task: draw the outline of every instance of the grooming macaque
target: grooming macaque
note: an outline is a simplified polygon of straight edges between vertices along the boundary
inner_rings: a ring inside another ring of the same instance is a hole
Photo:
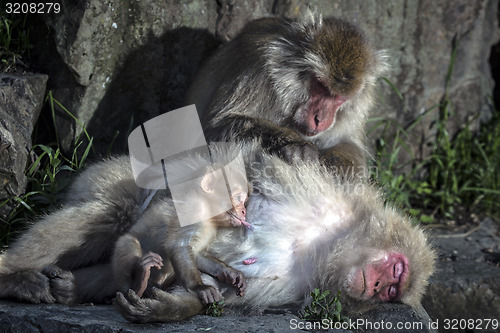
[[[203,67],[192,84],[187,95],[187,104],[196,104],[207,139],[211,141],[247,141],[258,138],[263,147],[289,161],[298,158],[310,160],[320,160],[334,170],[343,173],[364,173],[365,160],[364,127],[367,114],[373,102],[376,78],[386,69],[385,53],[374,49],[360,30],[347,22],[334,18],[323,18],[319,15],[309,12],[297,22],[279,18],[264,18],[250,22],[237,37],[222,47]]]
[[[257,151],[257,155],[248,166],[247,175],[252,185],[252,192],[247,203],[247,220],[251,222],[254,230],[245,232],[237,228],[219,230],[214,242],[208,246],[208,252],[244,274],[247,284],[244,297],[238,298],[224,292],[226,306],[247,308],[259,310],[275,306],[296,305],[303,303],[312,289],[341,291],[343,308],[351,312],[362,312],[378,302],[402,302],[418,308],[429,276],[432,272],[435,256],[429,245],[423,232],[417,227],[413,227],[408,219],[391,208],[385,206],[377,191],[368,184],[348,181],[336,182],[326,168],[316,163],[305,163],[301,161],[286,163],[278,157]],[[150,298],[140,298],[131,290],[124,294],[118,292],[115,302],[124,316],[130,320],[138,322],[149,322],[179,320],[203,312],[204,308],[200,298],[175,285],[166,290],[152,288]],[[220,289],[224,287],[210,277],[203,275],[204,283]],[[251,264],[246,261],[253,257]]]
[[[128,232],[144,214],[156,222],[155,229],[167,233],[167,225],[172,227],[178,222],[172,204],[172,199],[162,191],[154,192],[140,188],[135,184],[128,155],[98,163],[86,169],[75,181],[69,189],[67,201],[63,207],[44,217],[29,229],[0,256],[0,298],[7,298],[34,303],[57,303],[69,304],[77,302],[104,302],[112,298],[122,286],[115,281],[111,263],[111,258],[116,242],[125,243],[120,237]],[[232,282],[238,289],[239,294],[243,292],[245,285],[243,277],[223,263],[212,264],[199,253],[203,248],[205,237],[211,237],[216,225],[227,226],[248,225],[245,220],[245,206],[246,193],[234,191],[231,196],[232,210],[207,221],[183,228],[177,227],[177,234],[167,237],[168,240],[175,239],[180,243],[185,242],[183,261],[189,258],[189,245],[194,246],[196,264],[202,271],[210,273],[219,268],[218,276],[227,282]],[[140,286],[139,293],[148,279],[147,263],[143,263],[143,276],[134,280],[131,286],[124,286],[125,290],[136,285]],[[184,276],[180,278],[188,286],[199,287],[199,277]],[[162,239],[152,237],[151,240],[141,241],[143,247],[151,246]],[[193,201],[192,210],[204,209],[203,203]],[[183,255],[170,253],[164,260]],[[180,270],[194,271],[194,267],[181,267]],[[150,222],[145,222],[138,225],[134,232]],[[210,192],[210,184],[202,186]],[[219,292],[214,292],[215,297],[220,297]],[[197,236],[197,239],[189,240],[191,236]],[[114,251],[122,256],[127,254]]]
[[[246,287],[245,280],[241,272],[235,270],[207,253],[203,252],[208,245],[212,243],[219,227],[249,225],[245,220],[246,209],[244,205],[247,197],[247,192],[236,183],[231,194],[233,210],[201,222],[181,227],[176,215],[173,202],[169,199],[158,202],[146,211],[128,233],[120,238],[117,242],[112,260],[113,273],[118,290],[127,290],[131,288],[141,297],[149,284],[160,287],[164,285],[169,286],[174,278],[184,287],[195,292],[205,305],[224,299],[218,290],[202,283],[200,271],[211,275],[231,285],[237,289],[237,294],[242,295]],[[204,176],[200,185],[200,189],[207,193],[212,192],[213,174],[209,172]],[[191,203],[198,210],[208,209],[207,203],[201,202]],[[151,272],[152,267],[157,268]]]

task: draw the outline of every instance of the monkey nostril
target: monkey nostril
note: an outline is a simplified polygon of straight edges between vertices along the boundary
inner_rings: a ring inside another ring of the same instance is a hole
[[[318,126],[320,122],[320,120],[318,116],[319,115],[315,115],[314,120],[316,126]],[[319,111],[320,110],[316,111],[319,112]]]
[[[378,281],[375,283],[375,287],[377,287],[379,285],[380,281]]]

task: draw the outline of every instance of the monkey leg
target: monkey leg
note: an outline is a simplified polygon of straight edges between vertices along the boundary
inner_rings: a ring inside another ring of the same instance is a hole
[[[113,302],[121,314],[127,319],[131,321],[141,323],[160,322],[179,321],[204,312],[205,308],[199,297],[194,293],[187,290],[180,286],[176,286],[169,292],[156,288],[152,288],[152,298],[140,298],[132,289],[125,295],[120,292],[116,293],[116,298]]]
[[[207,253],[203,255],[197,255],[197,265],[199,269],[203,272],[215,277],[219,280],[232,286],[236,289],[236,294],[239,296],[243,296],[244,292],[246,289],[246,281],[243,273],[231,267]]]
[[[126,234],[121,236],[116,243],[111,262],[112,264],[112,273],[118,290],[123,291],[124,292],[133,287],[135,280],[134,276],[138,269],[139,262],[143,256],[141,245],[138,239],[134,236],[130,234]]]
[[[5,274],[0,275],[0,298],[14,299],[25,302],[34,303],[53,303],[57,300],[52,296],[49,278],[40,272],[33,270],[28,270]]]
[[[83,303],[91,302],[96,303],[109,303],[119,289],[114,279],[111,264],[99,264],[72,271],[74,277],[75,291],[78,302]]]

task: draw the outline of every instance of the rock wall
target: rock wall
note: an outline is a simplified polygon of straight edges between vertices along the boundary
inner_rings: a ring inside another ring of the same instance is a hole
[[[24,172],[31,148],[31,135],[43,104],[46,84],[48,77],[44,75],[33,74],[27,75],[0,74],[0,203],[14,195],[18,196],[24,193],[27,184],[27,180]],[[8,205],[0,207],[0,216],[4,218],[13,206]]]
[[[450,82],[449,93],[453,103],[452,131],[474,117],[487,118],[489,114],[488,98],[494,88],[487,60],[492,44],[498,40],[497,0],[404,1],[320,0],[235,1],[231,0],[165,1],[101,0],[65,1],[60,14],[40,16],[44,22],[36,32],[35,59],[43,72],[50,74],[49,87],[54,90],[55,97],[84,122],[95,137],[97,147],[108,147],[117,131],[121,131],[112,147],[118,150],[125,149],[128,131],[146,120],[164,112],[183,106],[183,95],[191,79],[203,60],[223,41],[230,39],[251,19],[271,15],[298,17],[308,6],[317,8],[324,16],[335,15],[361,25],[377,46],[388,50],[391,54],[392,71],[387,77],[403,96],[401,100],[385,81],[380,82],[381,100],[373,115],[394,119],[403,125],[436,105],[444,97],[446,78],[454,40],[459,40],[455,68]],[[436,117],[436,112],[428,116],[415,132],[415,137],[420,137],[422,132],[429,139],[429,126]],[[76,127],[65,126],[65,120],[60,120],[66,146],[70,145]]]

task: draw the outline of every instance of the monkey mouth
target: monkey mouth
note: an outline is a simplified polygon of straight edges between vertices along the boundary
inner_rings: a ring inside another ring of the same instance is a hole
[[[315,128],[311,128],[306,126],[297,126],[297,131],[305,137],[309,137],[307,138],[313,137],[323,132]]]
[[[393,276],[398,279],[398,283],[391,285],[388,291],[388,296],[390,301],[396,301],[400,300],[404,292],[407,287],[409,280],[410,269],[408,261],[406,259],[402,259],[394,264],[393,271]]]
[[[244,219],[243,219],[239,217],[233,213],[230,213],[231,223],[234,226],[238,226],[242,225],[246,228],[249,229],[253,229],[253,226]]]
[[[408,262],[404,260],[398,260],[393,266],[393,278],[398,281],[391,285],[378,297],[384,301],[394,302],[400,300],[406,288],[409,272]]]

